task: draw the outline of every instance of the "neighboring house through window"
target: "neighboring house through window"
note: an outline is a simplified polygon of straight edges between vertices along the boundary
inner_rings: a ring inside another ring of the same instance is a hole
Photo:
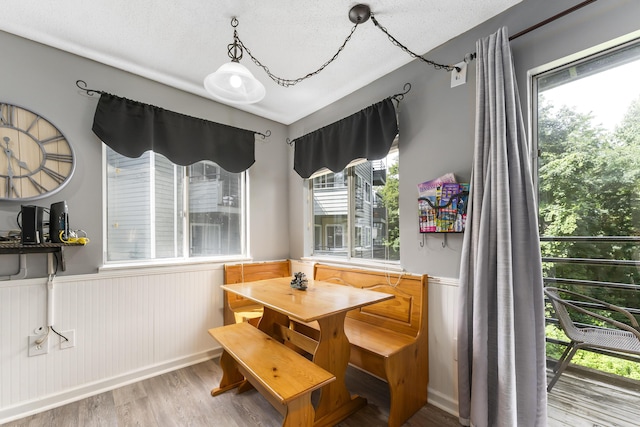
[[[313,203],[313,256],[330,256],[348,259],[353,258],[387,261],[399,261],[399,238],[398,189],[399,178],[398,169],[398,140],[397,137],[387,157],[377,161],[355,161],[345,169],[336,173],[326,170],[320,171],[309,179]]]
[[[199,257],[220,257],[240,255],[244,252],[245,221],[244,209],[245,173],[228,173],[213,162],[202,161],[186,167],[175,165],[161,155],[148,151],[138,158],[127,158],[106,147],[106,190],[107,206],[106,233],[106,263],[115,262],[184,259]]]

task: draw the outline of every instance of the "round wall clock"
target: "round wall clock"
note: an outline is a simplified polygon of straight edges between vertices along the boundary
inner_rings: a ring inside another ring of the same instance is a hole
[[[57,192],[67,184],[75,170],[75,158],[72,148],[62,133],[51,123],[37,114],[21,107],[4,103],[0,103],[0,170],[0,200],[25,201],[33,200],[49,196]]]

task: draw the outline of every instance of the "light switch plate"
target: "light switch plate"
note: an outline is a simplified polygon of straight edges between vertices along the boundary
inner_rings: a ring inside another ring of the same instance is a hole
[[[454,65],[461,70],[459,72],[455,69],[451,71],[451,88],[461,85],[465,84],[467,80],[467,63],[464,61]]]

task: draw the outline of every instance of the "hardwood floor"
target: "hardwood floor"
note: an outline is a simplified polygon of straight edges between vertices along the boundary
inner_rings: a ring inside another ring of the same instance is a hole
[[[584,368],[569,368],[560,378],[548,396],[548,427],[640,427],[640,381],[625,381],[613,376]],[[552,374],[548,372],[548,380]]]
[[[212,398],[209,391],[219,382],[221,373],[217,359],[215,359],[155,377],[38,414],[5,424],[8,427],[19,427],[130,426],[195,426],[247,427],[252,426],[273,427],[282,425],[282,416],[258,393],[254,390],[238,395],[232,391]],[[347,373],[347,385],[352,393],[366,397],[369,405],[337,425],[341,427],[386,427],[389,407],[389,397],[386,383],[350,366]],[[460,427],[457,418],[431,405],[426,405],[403,425],[409,427]]]
[[[210,396],[210,391],[220,380],[221,371],[215,359],[135,383],[48,411],[5,424],[6,427],[145,426],[175,426],[268,427],[281,425],[283,417],[255,390],[240,395],[228,392],[214,398]],[[548,397],[548,427],[636,427],[640,425],[640,382],[621,382],[602,374],[570,368],[560,379]],[[347,384],[352,393],[367,397],[368,405],[341,423],[339,427],[385,427],[389,408],[389,397],[386,383],[349,366],[347,373]],[[404,427],[460,427],[457,418],[431,405],[427,405],[406,422]]]

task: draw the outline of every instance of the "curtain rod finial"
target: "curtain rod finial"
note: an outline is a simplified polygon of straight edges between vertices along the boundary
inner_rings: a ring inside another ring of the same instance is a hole
[[[80,90],[84,91],[86,95],[92,97],[95,93],[99,94],[103,94],[102,93],[101,91],[89,89],[87,83],[80,79],[76,81],[76,85]]]
[[[258,135],[260,135],[263,140],[271,136],[271,132],[272,131],[268,130],[264,133],[258,132],[254,132]]]

